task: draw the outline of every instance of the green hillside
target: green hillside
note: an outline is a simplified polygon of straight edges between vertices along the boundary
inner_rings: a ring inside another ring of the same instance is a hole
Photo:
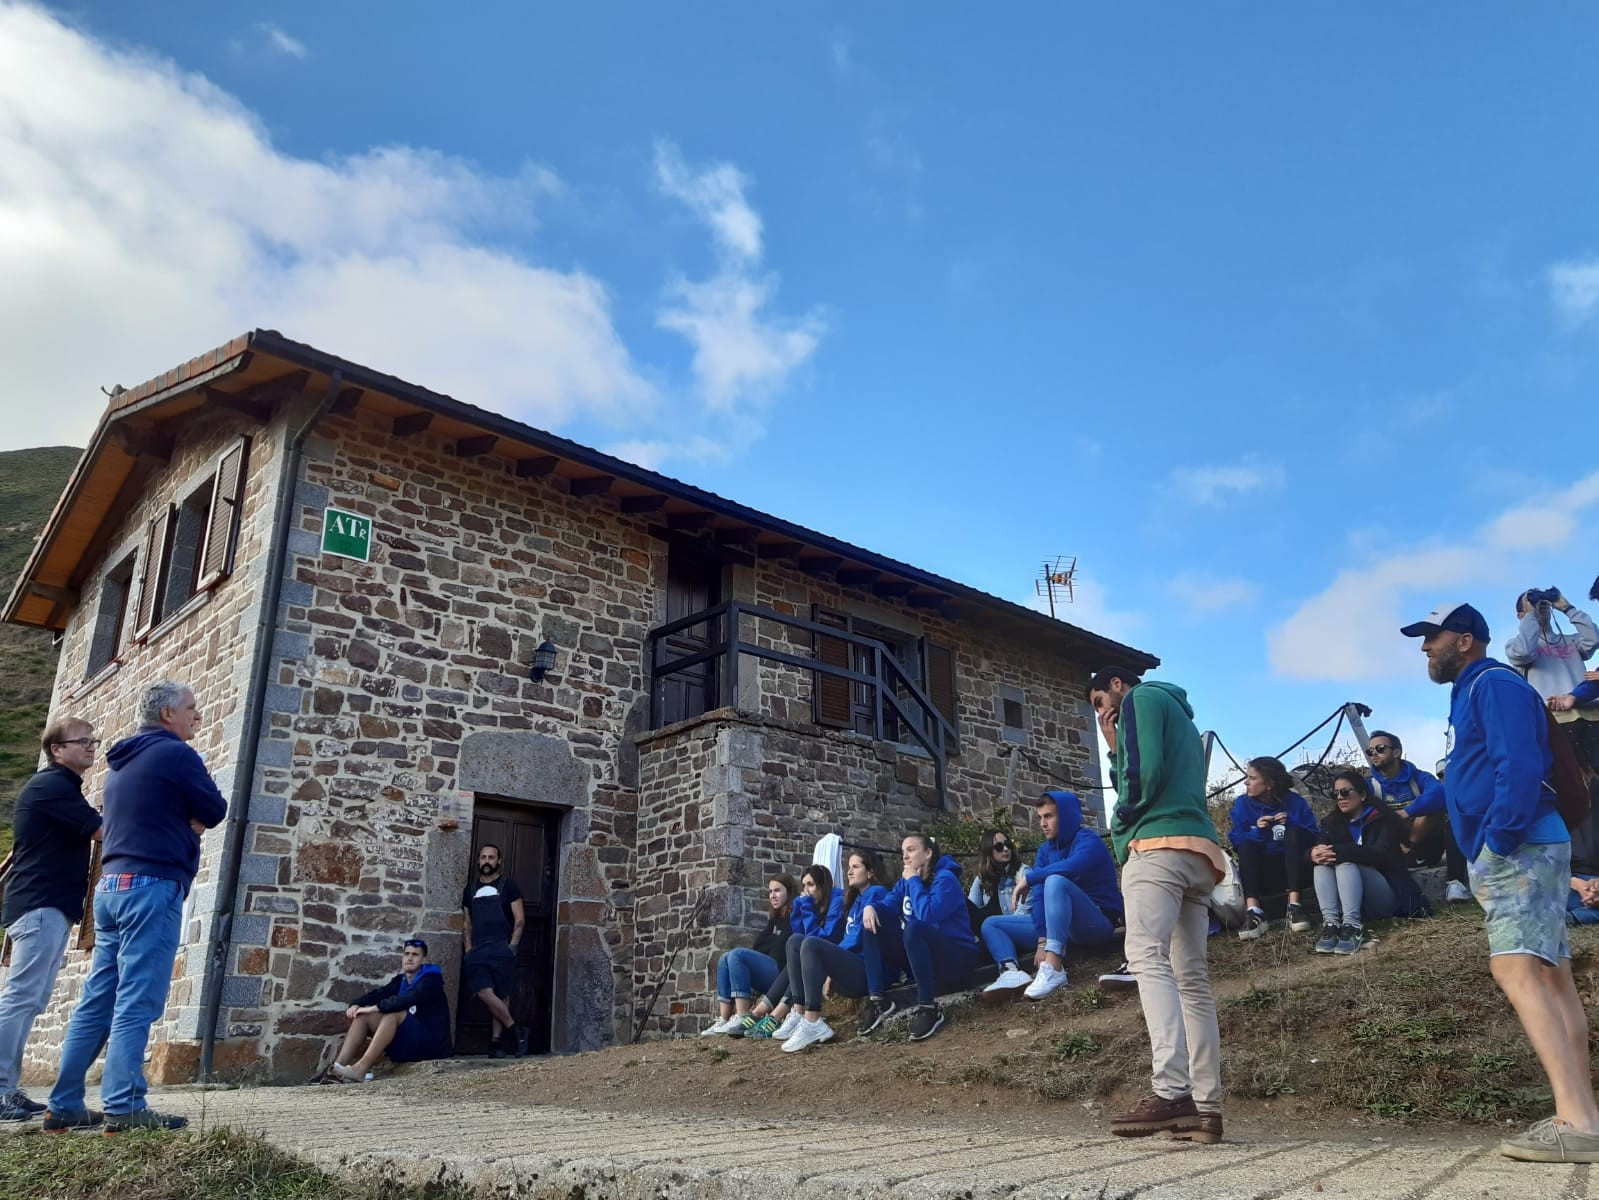
[[[7,824],[0,832],[0,855],[10,846],[9,818],[16,791],[37,766],[37,740],[47,714],[57,658],[49,633],[0,623],[0,821]],[[82,451],[71,447],[48,447],[0,453],[0,595],[8,595],[43,524],[47,520]]]

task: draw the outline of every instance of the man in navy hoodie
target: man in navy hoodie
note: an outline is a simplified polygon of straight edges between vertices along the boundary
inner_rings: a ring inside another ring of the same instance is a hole
[[[180,934],[182,906],[199,866],[200,833],[222,822],[228,806],[190,744],[202,720],[192,689],[167,680],[147,687],[140,697],[140,732],[113,745],[106,756],[110,770],[104,789],[102,873],[93,902],[96,940],[92,965],[64,1040],[59,1075],[50,1097],[44,1129],[51,1133],[81,1127],[96,1117],[85,1104],[85,1074],[103,1044],[107,1051],[100,1089],[107,1135],[134,1128],[179,1129],[187,1120],[148,1109],[143,1061],[151,1026],[164,1009]]]
[[[1446,800],[1452,828],[1466,857],[1472,891],[1484,910],[1492,975],[1509,1000],[1551,1084],[1556,1113],[1498,1147],[1507,1158],[1539,1162],[1599,1162],[1599,1115],[1589,1077],[1587,1015],[1573,979],[1564,915],[1570,874],[1570,839],[1547,782],[1553,766],[1543,699],[1517,671],[1486,656],[1490,633],[1482,615],[1469,604],[1451,604],[1400,630],[1405,637],[1421,637],[1432,681],[1451,684]]]

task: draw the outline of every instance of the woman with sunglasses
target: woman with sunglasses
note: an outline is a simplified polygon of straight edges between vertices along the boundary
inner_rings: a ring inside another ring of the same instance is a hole
[[[734,1037],[771,1038],[785,1040],[797,1030],[801,1016],[794,1004],[799,998],[800,963],[797,955],[806,937],[819,937],[835,942],[843,935],[843,890],[834,886],[831,870],[819,862],[806,869],[802,877],[800,894],[795,901],[791,917],[792,933],[785,946],[785,965],[753,1008],[727,1032]]]
[[[1019,849],[1009,834],[996,828],[984,830],[979,842],[977,872],[967,893],[974,929],[980,930],[986,920],[998,917],[1026,916],[1030,911],[1031,896],[1025,892],[1018,903],[1015,894],[1016,885],[1024,867]]]
[[[1269,926],[1259,897],[1286,890],[1287,896],[1286,915],[1291,930],[1305,933],[1313,927],[1300,902],[1307,869],[1307,852],[1319,835],[1318,824],[1305,799],[1293,788],[1294,780],[1283,763],[1274,757],[1264,756],[1250,759],[1245,769],[1244,792],[1237,797],[1232,808],[1229,838],[1238,855],[1238,874],[1245,894],[1246,912],[1238,937],[1246,941],[1260,938]]]
[[[717,964],[718,1020],[702,1032],[702,1036],[728,1034],[741,1027],[743,1019],[749,1012],[755,992],[771,986],[780,972],[779,962],[786,959],[786,945],[794,930],[792,919],[798,886],[791,876],[777,873],[766,880],[767,922],[750,947],[736,947],[723,954]]]
[[[1339,769],[1333,780],[1334,807],[1321,823],[1321,840],[1310,848],[1307,858],[1312,865],[1315,892],[1323,917],[1323,929],[1315,948],[1318,953],[1353,954],[1364,945],[1366,922],[1398,916],[1422,916],[1431,911],[1406,868],[1403,849],[1404,831],[1400,818],[1387,806],[1372,799],[1366,778],[1354,769]]]

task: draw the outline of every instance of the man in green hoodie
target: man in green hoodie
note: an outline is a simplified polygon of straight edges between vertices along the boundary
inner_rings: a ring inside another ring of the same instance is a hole
[[[1206,1144],[1222,1137],[1219,1028],[1206,962],[1210,895],[1225,873],[1223,855],[1206,804],[1202,743],[1184,689],[1165,682],[1143,683],[1137,674],[1123,667],[1107,667],[1094,675],[1086,692],[1111,753],[1118,800],[1111,827],[1112,848],[1122,871],[1127,957],[1135,978],[1153,1050],[1152,1095],[1111,1120],[1111,1133],[1132,1138],[1160,1133]]]

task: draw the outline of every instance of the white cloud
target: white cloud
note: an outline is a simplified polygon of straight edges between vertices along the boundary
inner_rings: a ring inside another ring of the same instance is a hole
[[[1547,278],[1553,304],[1559,316],[1569,324],[1574,325],[1588,321],[1599,309],[1599,257],[1583,261],[1569,261],[1557,263],[1547,269]]]
[[[1277,675],[1294,679],[1352,681],[1400,677],[1418,672],[1419,657],[1396,653],[1397,628],[1446,599],[1469,599],[1466,589],[1492,585],[1504,591],[1517,570],[1525,570],[1523,554],[1538,551],[1541,568],[1551,553],[1575,545],[1581,513],[1599,502],[1599,473],[1593,473],[1562,490],[1504,512],[1446,544],[1407,546],[1369,564],[1344,568],[1327,588],[1305,602],[1268,636],[1270,662]]]
[[[305,59],[308,55],[308,49],[303,42],[295,38],[279,27],[269,22],[256,23],[255,29],[265,40],[267,45],[273,50],[297,59]]]
[[[668,461],[680,461],[701,464],[723,462],[731,456],[725,444],[709,437],[696,436],[679,440],[630,440],[614,444],[606,448],[607,453],[650,470],[657,470]]]
[[[657,315],[657,325],[682,335],[692,348],[694,371],[702,398],[709,412],[733,416],[752,428],[759,428],[752,408],[769,397],[814,353],[827,326],[819,309],[795,318],[773,314],[768,307],[778,285],[775,273],[761,273],[763,225],[744,195],[749,178],[728,163],[690,169],[675,146],[663,141],[656,145],[657,182],[665,194],[685,204],[710,229],[720,252],[718,269],[708,278],[696,281],[681,276],[667,285],[665,302]]]
[[[1168,582],[1168,590],[1193,614],[1200,615],[1251,607],[1259,597],[1260,586],[1252,581],[1195,570],[1180,572]]]
[[[1256,492],[1280,488],[1286,478],[1282,465],[1263,462],[1256,456],[1249,456],[1237,463],[1173,468],[1165,488],[1173,498],[1196,506],[1215,507],[1230,499]]]

